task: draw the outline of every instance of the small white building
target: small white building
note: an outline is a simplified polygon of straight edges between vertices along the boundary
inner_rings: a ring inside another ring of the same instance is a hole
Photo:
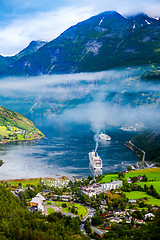
[[[123,185],[123,182],[121,180],[115,181],[115,180],[109,183],[105,183],[101,184],[103,190],[107,190],[116,189]]]
[[[43,212],[41,213],[44,214],[44,202],[47,200],[39,193],[33,198],[32,199],[30,202],[30,205],[33,206],[37,206],[38,210],[39,211]]]
[[[156,216],[152,213],[149,213],[145,214],[144,218],[145,216],[145,220],[148,218],[154,219],[153,218]]]

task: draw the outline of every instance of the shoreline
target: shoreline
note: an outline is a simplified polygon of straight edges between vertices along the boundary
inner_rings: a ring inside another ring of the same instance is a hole
[[[8,144],[16,142],[22,142],[35,140],[39,140],[45,137],[45,134],[44,136],[37,138],[28,139],[18,140],[8,140],[4,142],[1,142],[0,140],[0,144],[4,145],[2,144]]]
[[[53,181],[59,179],[65,180],[66,179],[71,180],[71,178],[74,179],[74,176],[70,177],[70,178],[63,175],[59,175],[61,176],[47,177],[39,177],[31,178],[33,177],[29,178],[24,178],[10,179],[0,179],[0,183],[3,182],[7,182],[5,181],[12,182],[17,182],[21,181],[22,182],[36,180],[40,180],[44,179],[53,180]]]

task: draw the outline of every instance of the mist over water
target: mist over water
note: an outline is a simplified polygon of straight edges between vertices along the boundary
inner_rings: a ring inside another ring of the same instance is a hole
[[[120,128],[133,126],[153,127],[159,124],[160,119],[159,102],[160,102],[159,83],[155,83],[141,81],[139,69],[124,69],[93,73],[44,76],[24,78],[6,78],[0,80],[0,105],[23,114],[34,122],[47,137],[37,142],[11,144],[4,146],[0,146],[0,154],[5,163],[0,169],[0,178],[37,177],[52,176],[58,173],[65,175],[74,175],[85,176],[90,174],[89,166],[88,151],[97,150],[103,161],[103,172],[110,171],[122,170],[127,167],[129,163],[135,162],[137,158],[133,153],[124,146],[125,141],[133,137],[136,133],[123,132]],[[99,140],[99,133],[104,132],[112,137],[111,142],[106,142]],[[114,165],[118,164],[118,168]],[[122,167],[121,162],[124,163]]]

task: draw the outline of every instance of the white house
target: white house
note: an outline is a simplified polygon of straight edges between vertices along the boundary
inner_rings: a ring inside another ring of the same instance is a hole
[[[101,184],[103,190],[107,190],[116,189],[123,185],[123,182],[121,180],[115,181],[115,180],[109,183],[105,183]]]
[[[43,212],[41,213],[44,214],[44,202],[47,200],[39,193],[33,198],[32,199],[30,202],[30,205],[33,206],[37,206],[38,210],[39,211]]]
[[[148,214],[145,214],[144,218],[145,216],[145,219],[149,218],[153,219],[155,215],[151,213],[146,213]]]

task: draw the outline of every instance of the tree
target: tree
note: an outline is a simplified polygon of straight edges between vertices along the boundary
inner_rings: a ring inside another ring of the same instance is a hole
[[[87,233],[90,234],[92,231],[90,224],[89,219],[86,219],[84,227]]]
[[[118,178],[123,179],[125,177],[125,173],[123,172],[119,172],[118,174]]]
[[[95,226],[101,225],[103,222],[103,217],[101,216],[96,216],[92,217],[92,225]]]

